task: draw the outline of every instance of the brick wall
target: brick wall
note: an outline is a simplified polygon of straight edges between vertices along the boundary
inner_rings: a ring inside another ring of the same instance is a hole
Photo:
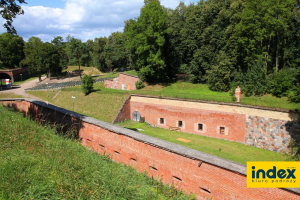
[[[38,117],[46,116],[50,119],[64,120],[64,123],[71,124],[78,123],[78,135],[82,144],[95,151],[102,154],[110,155],[113,160],[136,168],[138,171],[147,173],[149,177],[153,176],[167,184],[173,184],[176,188],[181,189],[187,193],[195,193],[198,199],[299,199],[300,189],[259,188],[246,188],[246,167],[240,164],[213,156],[194,150],[175,144],[158,139],[133,131],[126,129],[67,110],[41,102],[29,99],[25,99],[17,101],[13,99],[7,99],[1,100],[3,105],[9,105],[18,109],[28,115]]]
[[[181,131],[184,132],[207,136],[217,138],[225,139],[244,143],[245,137],[245,117],[241,114],[220,112],[216,111],[212,111],[201,109],[190,108],[184,107],[180,107],[168,105],[159,105],[139,102],[131,101],[130,105],[132,112],[136,111],[140,112],[141,116],[145,117],[145,121],[156,126],[164,128],[169,128],[169,126],[177,127],[180,120],[182,123]],[[225,127],[225,133],[220,133],[220,127]],[[162,125],[160,122],[160,118],[163,118],[164,123]],[[198,124],[202,124],[202,130],[200,129]],[[132,114],[131,117],[132,120]]]
[[[300,140],[299,135],[300,131],[299,114],[291,112],[258,107],[235,104],[217,103],[210,102],[192,101],[167,98],[161,98],[145,96],[132,95],[130,103],[130,111],[126,110],[126,114],[130,113],[130,118],[132,121],[134,111],[138,111],[145,120],[147,122],[162,128],[177,127],[181,126],[181,131],[216,138],[230,140],[273,151],[284,153],[288,152],[288,147],[291,139]]]
[[[122,89],[123,86],[121,85],[124,85],[125,90],[136,90],[136,88],[135,83],[140,80],[139,79],[137,76],[130,75],[125,73],[120,73],[119,76],[111,81],[105,81],[105,87],[109,88],[118,89]]]

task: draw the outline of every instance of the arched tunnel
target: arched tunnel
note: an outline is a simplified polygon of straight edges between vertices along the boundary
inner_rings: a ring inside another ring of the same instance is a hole
[[[0,72],[0,76],[1,84],[0,82],[1,86],[0,87],[6,87],[5,84],[6,86],[5,79],[10,79],[12,82],[12,78],[8,73],[2,72]]]

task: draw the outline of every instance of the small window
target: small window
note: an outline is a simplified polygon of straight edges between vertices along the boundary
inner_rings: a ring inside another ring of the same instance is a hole
[[[202,131],[203,129],[203,124],[199,123],[198,126],[198,130]]]
[[[225,127],[220,127],[220,134],[225,134]]]
[[[164,118],[160,118],[160,124],[164,124]]]
[[[178,127],[182,127],[183,126],[183,122],[182,121],[178,121]]]

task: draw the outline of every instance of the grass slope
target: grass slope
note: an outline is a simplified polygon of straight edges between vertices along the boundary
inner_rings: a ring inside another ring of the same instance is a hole
[[[94,84],[94,92],[93,92],[86,96],[83,93],[80,86],[68,88],[64,88],[61,92],[58,90],[49,90],[47,95],[47,91],[30,91],[29,93],[51,103],[64,108],[71,110],[73,110],[73,101],[72,96],[75,96],[74,107],[74,111],[85,115],[93,117],[97,119],[111,123],[117,114],[122,104],[129,94],[128,92],[120,92],[114,93],[118,90],[107,89],[103,87],[103,82]],[[49,98],[47,98],[48,94],[49,94]]]
[[[236,142],[229,141],[212,138],[198,135],[181,132],[171,131],[164,129],[156,127],[150,127],[145,123],[138,123],[130,121],[126,121],[117,125],[131,129],[150,136],[174,143],[184,146],[206,153],[247,165],[247,161],[282,161],[291,160],[291,157],[287,155],[274,152],[246,145]],[[179,138],[180,138],[192,141],[189,143],[184,142],[176,140]],[[138,130],[142,129],[143,131]]]
[[[130,167],[112,162],[108,157],[100,155],[87,149],[76,141],[71,139],[67,139],[59,135],[55,134],[54,130],[46,127],[42,127],[24,117],[19,113],[14,112],[0,106],[0,139],[0,199],[191,199],[193,196],[188,197],[174,189],[163,185],[159,182],[149,178],[144,174],[138,173]]]
[[[17,95],[13,93],[1,93],[0,91],[0,98],[20,98],[24,97],[21,95]]]

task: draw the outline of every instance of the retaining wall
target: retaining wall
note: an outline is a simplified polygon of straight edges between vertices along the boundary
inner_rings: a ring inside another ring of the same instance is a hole
[[[110,88],[117,89],[132,90],[136,90],[136,88],[135,84],[138,80],[139,82],[139,78],[136,76],[120,72],[119,77],[118,77],[114,79],[109,81],[105,81],[105,87]],[[123,86],[121,85],[124,85],[124,88],[122,88]]]
[[[293,188],[286,189],[272,188],[246,188],[246,166],[244,165],[210,155],[185,147],[148,136],[134,131],[123,128],[86,116],[42,102],[30,99],[0,99],[3,105],[12,107],[37,120],[41,118],[46,119],[55,119],[69,125],[74,125],[77,129],[81,143],[91,149],[101,154],[110,155],[113,160],[132,166],[141,172],[147,172],[148,175],[161,179],[163,183],[172,184],[177,188],[181,189],[188,193],[195,193],[198,199],[268,199],[272,200],[277,199],[299,199],[300,195],[300,190]]]
[[[200,101],[183,100],[168,98],[161,98],[137,95],[131,95],[130,108],[126,108],[126,112],[117,114],[122,117],[116,118],[115,122],[123,121],[117,119],[133,119],[133,112],[138,111],[142,117],[145,117],[145,121],[162,128],[176,127],[180,127],[181,131],[201,135],[222,139],[234,141],[242,143],[277,152],[285,153],[289,150],[288,146],[292,139],[300,140],[300,132],[299,113],[290,112],[285,110],[279,110],[268,108],[235,104]]]

